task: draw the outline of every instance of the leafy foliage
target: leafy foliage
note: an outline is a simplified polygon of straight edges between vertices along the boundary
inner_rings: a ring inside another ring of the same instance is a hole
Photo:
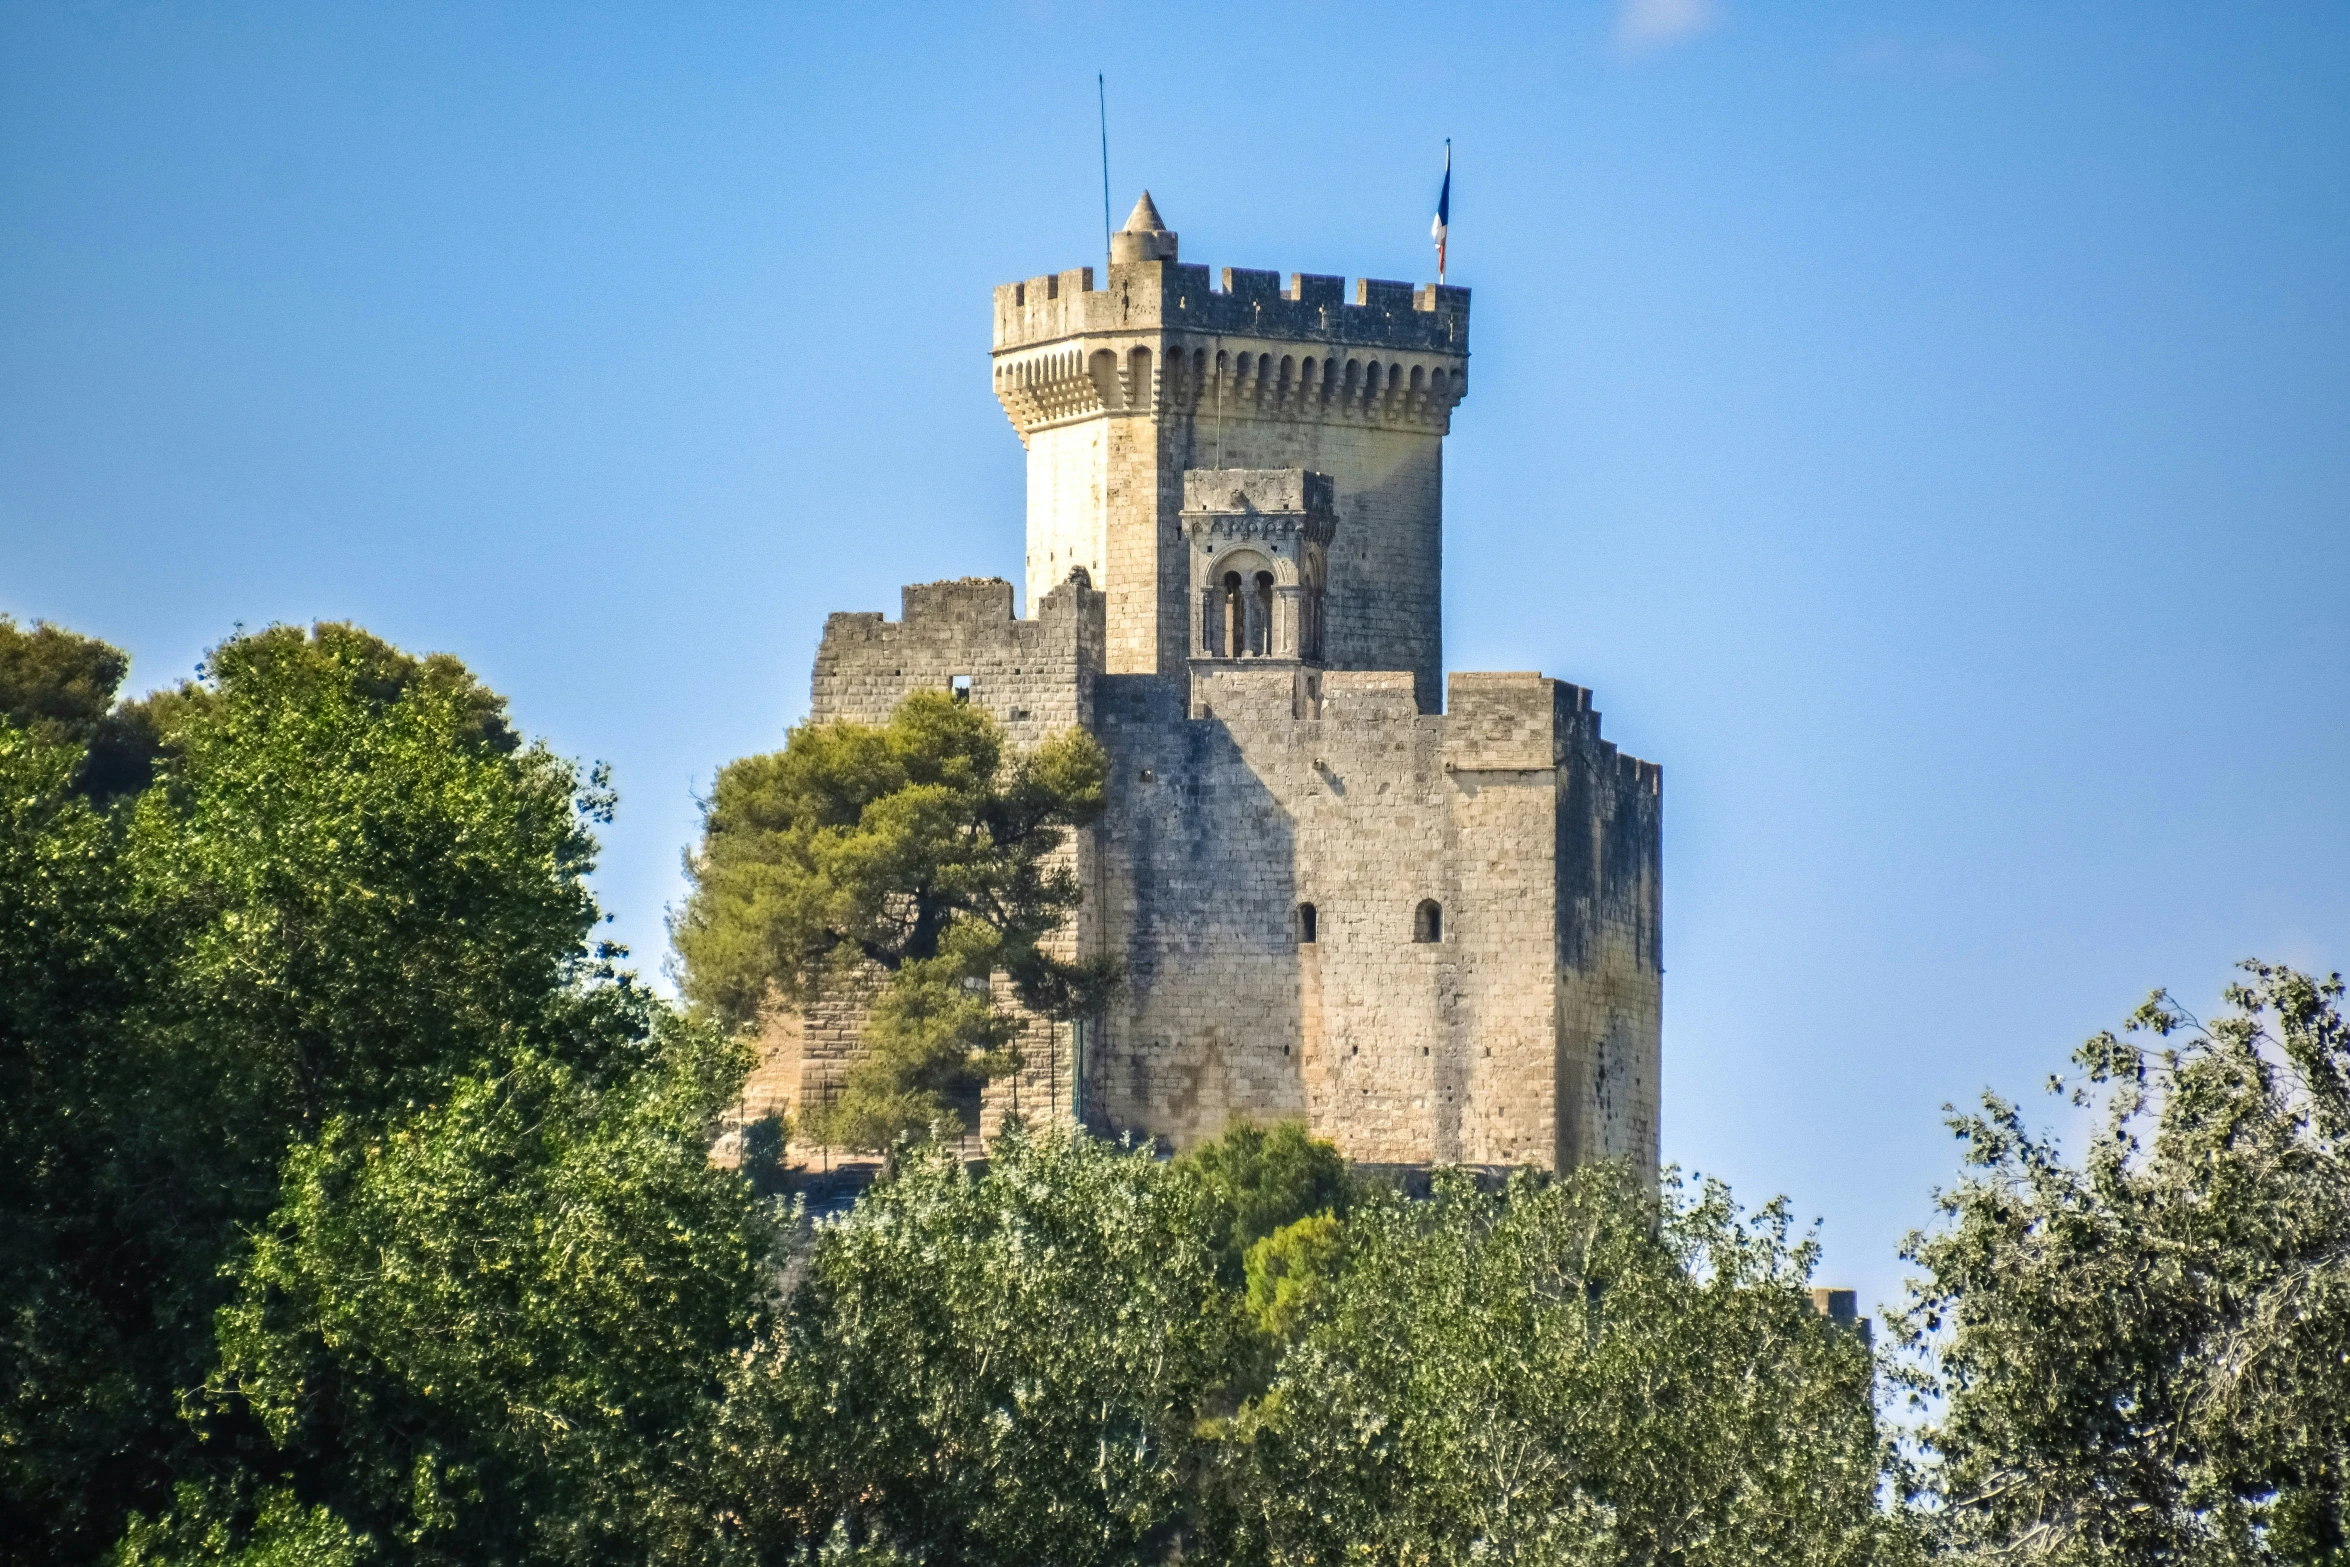
[[[303,1508],[291,1489],[266,1489],[251,1509],[237,1506],[232,1492],[185,1483],[176,1490],[173,1511],[157,1521],[134,1514],[112,1558],[112,1567],[362,1567],[376,1559],[373,1542],[322,1506]]]
[[[384,1254],[329,1246],[342,1198],[369,1195],[363,1149],[433,1143],[433,1121],[476,1105],[484,1083],[548,1085],[538,1136],[598,1126],[635,1101],[711,1050],[655,1027],[656,1008],[586,945],[598,915],[584,882],[610,791],[511,733],[499,702],[450,659],[415,660],[350,627],[233,638],[212,655],[205,681],[140,705],[156,739],[154,783],[102,810],[82,780],[88,754],[55,716],[0,727],[0,1135],[0,1559],[91,1561],[116,1540],[132,1510],[155,1517],[139,1550],[246,1550],[256,1538],[257,1480],[359,1471],[277,1416],[265,1370],[240,1360],[223,1398],[184,1404],[216,1365],[215,1319],[254,1256],[280,1269],[256,1285],[270,1305],[238,1342],[275,1366],[324,1337],[328,1312]],[[727,1254],[718,1239],[685,1257],[654,1244],[691,1196],[699,1224],[753,1236],[749,1193],[674,1186],[684,1143],[598,1142],[645,1232],[606,1238],[614,1267],[664,1267]],[[366,1412],[398,1405],[361,1376],[398,1353],[361,1334],[301,1394],[335,1413],[348,1454],[371,1452]],[[482,1256],[530,1254],[522,1239],[473,1228],[392,1281],[420,1293],[453,1290]],[[51,638],[40,662],[117,678],[120,668]],[[484,1118],[471,1156],[518,1182],[529,1161],[497,1147]],[[474,1215],[534,1231],[544,1217],[511,1207]],[[636,1399],[625,1359],[602,1371],[605,1385]],[[396,1321],[394,1307],[369,1294],[371,1325]],[[193,1486],[202,1516],[180,1516],[179,1486]],[[84,725],[103,697],[92,684],[76,711]],[[693,1293],[692,1274],[646,1276]],[[562,1187],[581,1216],[603,1212]]]
[[[1332,1213],[1324,1211],[1283,1226],[1250,1246],[1245,1257],[1246,1298],[1249,1311],[1262,1335],[1278,1340],[1289,1340],[1323,1304],[1344,1256],[1344,1227]]]
[[[148,1495],[156,1474],[155,1450],[179,1441],[171,1390],[198,1376],[209,1334],[173,1302],[189,1292],[209,1292],[218,1249],[192,1236],[174,1209],[205,1198],[174,1181],[184,1128],[172,1077],[145,1076],[121,1029],[127,1013],[147,992],[158,945],[137,920],[120,872],[120,834],[73,787],[83,753],[11,724],[0,724],[0,1104],[0,1411],[0,1559],[90,1556],[112,1539],[124,1495]]]
[[[1914,1555],[1911,1538],[1875,1500],[1886,1454],[1873,1417],[1871,1351],[1862,1336],[1824,1321],[1801,1288],[1812,1256],[1776,1205],[1743,1220],[1717,1186],[1662,1202],[1623,1171],[1593,1168],[1556,1182],[1524,1175],[1500,1193],[1448,1176],[1425,1203],[1377,1189],[1283,1226],[1250,1247],[1251,1298],[1219,1281],[1230,1213],[1193,1167],[1016,1127],[978,1173],[929,1148],[816,1237],[784,1340],[744,1359],[721,1439],[734,1539],[769,1561],[817,1548],[939,1563],[1342,1562],[1896,1562]],[[1259,1366],[1268,1340],[1275,1358],[1269,1392]]]
[[[771,1242],[747,1207],[741,1179],[708,1163],[709,1126],[739,1088],[745,1060],[711,1031],[673,1023],[658,1028],[659,1069],[615,1075],[609,1085],[542,1055],[521,1057],[496,1079],[460,1079],[445,1102],[373,1136],[341,1117],[289,1160],[282,1206],[240,1270],[238,1298],[220,1317],[221,1359],[207,1393],[254,1409],[304,1490],[421,1561],[499,1559],[593,1562],[642,1555],[695,1540],[706,1505],[685,1466],[737,1352],[763,1320],[761,1266]]]
[[[1803,1291],[1813,1247],[1790,1241],[1783,1204],[1742,1222],[1718,1185],[1687,1201],[1653,1199],[1630,1174],[1604,1165],[1552,1182],[1524,1173],[1493,1194],[1458,1173],[1441,1176],[1429,1202],[1373,1193],[1347,1219],[1342,1264],[1318,1291],[1266,1397],[1237,1422],[1231,1551],[1268,1562],[1830,1563],[1871,1561],[1901,1543],[1874,1505],[1882,1455],[1872,1411],[1869,1347],[1815,1315]]]
[[[686,996],[730,1023],[750,1023],[772,996],[797,1005],[838,986],[872,1001],[867,1054],[820,1133],[843,1146],[881,1148],[941,1120],[963,1120],[978,1083],[1010,1068],[1015,1025],[988,991],[999,972],[1030,1013],[1063,1020],[1094,1009],[1115,976],[1110,966],[1057,957],[1050,942],[1080,898],[1076,879],[1061,853],[1069,829],[1090,824],[1103,808],[1105,758],[1091,737],[1075,729],[1026,753],[1012,753],[989,715],[940,691],[911,693],[884,727],[837,721],[796,728],[783,751],[739,760],[721,770],[706,810],[703,846],[687,863],[694,890],[672,926]]]
[[[1058,1132],[1031,1133],[1016,1126],[992,1145],[988,1169],[975,1175],[942,1149],[913,1150],[897,1178],[874,1188],[846,1220],[820,1231],[765,1398],[770,1413],[752,1427],[769,1446],[733,1490],[745,1498],[790,1498],[763,1527],[814,1543],[842,1520],[859,1543],[874,1542],[935,1563],[1106,1563],[1154,1559],[1177,1524],[1196,1459],[1195,1414],[1223,1378],[1239,1323],[1216,1281],[1209,1217],[1199,1188],[1148,1156]]]
[[[2339,1011],[2343,984],[2253,962],[2227,996],[2234,1011],[2205,1029],[2159,991],[2131,1016],[2123,1036],[2103,1032],[2081,1047],[2076,1102],[2104,1109],[2081,1166],[2073,1167],[2005,1101],[1987,1095],[1980,1113],[1953,1116],[1970,1173],[1939,1200],[1943,1225],[1910,1241],[1906,1254],[1923,1269],[1900,1327],[1907,1344],[1935,1354],[1914,1380],[1946,1401],[1925,1433],[1949,1546],[2014,1561],[2056,1564],[2340,1562],[2345,1556],[2344,1483],[2350,1464],[2350,1040]]]
[[[1343,1211],[1353,1193],[1346,1166],[1332,1144],[1311,1137],[1302,1122],[1288,1120],[1266,1127],[1244,1121],[1182,1155],[1176,1163],[1202,1186],[1208,1196],[1221,1274],[1227,1284],[1237,1286],[1245,1280],[1245,1259],[1250,1247],[1284,1226],[1314,1214]]]
[[[156,741],[152,724],[143,704],[115,705],[115,694],[130,664],[126,655],[109,644],[39,622],[28,633],[0,614],[0,720],[45,742],[82,748],[75,787],[99,802],[144,787]]]

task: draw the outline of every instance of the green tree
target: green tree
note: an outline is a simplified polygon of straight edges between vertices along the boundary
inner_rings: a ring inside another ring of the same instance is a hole
[[[1345,1163],[1332,1143],[1312,1138],[1301,1121],[1287,1120],[1266,1127],[1248,1122],[1237,1122],[1217,1138],[1196,1146],[1177,1158],[1177,1167],[1201,1185],[1208,1198],[1221,1275],[1228,1286],[1238,1288],[1245,1283],[1245,1259],[1250,1248],[1284,1226],[1317,1213],[1343,1213],[1353,1191]]]
[[[88,796],[103,801],[144,788],[156,742],[152,718],[145,704],[116,704],[115,696],[129,665],[128,657],[113,646],[40,621],[28,632],[0,614],[0,721],[28,732],[41,740],[83,748],[75,785]]]
[[[657,1055],[639,1069],[597,1072],[534,1053],[511,1062],[496,1078],[459,1078],[441,1103],[375,1132],[340,1116],[290,1157],[281,1206],[237,1270],[238,1296],[220,1316],[221,1359],[206,1385],[209,1401],[254,1410],[276,1447],[267,1466],[410,1562],[690,1559],[709,1545],[715,1507],[695,1464],[732,1364],[766,1319],[764,1266],[773,1241],[741,1177],[709,1163],[710,1127],[739,1090],[747,1060],[713,1029],[654,1017],[643,1022]]]
[[[217,1249],[195,1258],[169,1212],[186,1194],[174,1179],[181,1124],[169,1113],[179,1098],[169,1074],[143,1075],[124,1025],[158,959],[120,875],[120,831],[74,787],[84,752],[0,720],[0,1443],[0,1560],[87,1559],[113,1539],[126,1497],[150,1495],[160,1476],[157,1452],[180,1444],[171,1393],[199,1375],[208,1326],[170,1304],[185,1290],[210,1290]],[[147,1122],[136,1114],[145,1091],[160,1091],[164,1118]]]
[[[1271,1339],[1292,1339],[1323,1302],[1344,1259],[1344,1228],[1334,1214],[1322,1211],[1283,1226],[1251,1245],[1245,1256],[1246,1302],[1260,1332]]]
[[[1107,963],[1067,961],[1051,949],[1081,893],[1062,851],[1070,829],[1092,823],[1103,809],[1105,758],[1092,738],[1074,729],[1028,752],[1013,752],[991,717],[942,691],[911,693],[883,727],[836,721],[795,728],[783,751],[739,760],[721,770],[706,808],[703,843],[687,864],[694,888],[672,925],[686,996],[733,1025],[749,1024],[773,996],[795,1006],[842,989],[870,1001],[866,1056],[819,1132],[843,1146],[882,1148],[937,1121],[965,1119],[979,1083],[1010,1068],[1017,1022],[994,1001],[992,977],[1004,975],[1017,1002],[1039,1017],[1066,1020],[1094,1009],[1114,977]]]
[[[345,1159],[456,1104],[462,1085],[505,1081],[527,1061],[623,1099],[675,1055],[646,999],[588,941],[600,916],[585,886],[609,790],[510,731],[501,704],[450,659],[416,660],[351,627],[326,625],[237,637],[214,651],[201,681],[139,706],[157,741],[155,782],[105,810],[76,782],[88,755],[68,727],[0,719],[0,1159],[0,1558],[87,1562],[114,1544],[132,1510],[160,1519],[188,1483],[233,1541],[246,1539],[260,1492],[242,1482],[292,1471],[313,1448],[279,1448],[236,1382],[184,1420],[180,1409],[215,1364],[215,1312],[235,1299],[250,1235],[278,1236],[295,1222],[281,1180],[334,1150]],[[448,1275],[415,1274],[417,1290],[454,1288]],[[293,1344],[299,1322],[268,1319]],[[660,1182],[654,1167],[612,1178]],[[94,686],[75,712],[102,706]]]
[[[46,740],[86,745],[98,732],[114,705],[116,692],[128,668],[128,657],[117,648],[40,621],[29,632],[19,628],[11,618],[0,614],[0,719]]]
[[[364,1567],[377,1558],[372,1539],[356,1532],[324,1506],[304,1508],[289,1488],[262,1491],[251,1508],[238,1508],[230,1491],[185,1483],[177,1489],[173,1511],[158,1521],[134,1515],[110,1567]],[[237,1515],[251,1512],[249,1524]]]
[[[1873,1416],[1871,1351],[1858,1335],[1821,1320],[1803,1291],[1813,1246],[1791,1241],[1783,1203],[1742,1221],[1718,1185],[1690,1200],[1656,1199],[1630,1173],[1603,1165],[1554,1181],[1523,1172],[1500,1194],[1444,1172],[1425,1203],[1379,1192],[1361,1199],[1346,1223],[1342,1261],[1303,1307],[1303,1323],[1267,1394],[1234,1423],[1224,1495],[1231,1558],[1279,1563],[1839,1563],[1878,1560],[1899,1538],[1875,1504],[1883,1452]]]
[[[2346,1562],[2344,1487],[2350,1464],[2350,1039],[2340,1014],[2342,981],[2250,962],[2226,995],[2233,1011],[2205,1028],[2159,991],[2131,1016],[2122,1035],[2099,1033],[2076,1053],[2075,1103],[2103,1110],[2078,1166],[1996,1095],[1950,1122],[1965,1146],[1967,1175],[1938,1199],[1942,1222],[1905,1251],[1922,1271],[1898,1330],[1923,1359],[1915,1381],[1942,1401],[1923,1434],[1947,1543],[1997,1560],[2057,1564]]]
[[[751,1518],[746,1530],[774,1555],[823,1540],[841,1523],[855,1543],[885,1546],[935,1564],[1052,1562],[1066,1567],[1160,1560],[1189,1503],[1201,1456],[1196,1415],[1227,1376],[1238,1324],[1233,1301],[1217,1284],[1209,1214],[1200,1188],[1151,1157],[1058,1131],[1014,1129],[994,1142],[983,1174],[936,1148],[911,1150],[899,1176],[872,1189],[845,1220],[819,1230],[784,1343],[769,1352],[736,1401],[738,1465],[727,1487]]]

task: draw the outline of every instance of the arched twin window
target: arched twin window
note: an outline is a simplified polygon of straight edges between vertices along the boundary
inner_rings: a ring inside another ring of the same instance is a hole
[[[1275,579],[1270,571],[1260,570],[1245,578],[1240,571],[1227,571],[1222,575],[1214,609],[1211,651],[1218,651],[1227,657],[1266,656],[1271,649]]]

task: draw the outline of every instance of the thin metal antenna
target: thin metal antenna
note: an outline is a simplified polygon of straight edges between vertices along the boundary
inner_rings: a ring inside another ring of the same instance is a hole
[[[1112,215],[1110,189],[1110,178],[1106,123],[1106,87],[1104,75],[1097,73],[1097,101],[1099,110],[1103,188],[1103,200],[1105,267],[1109,266],[1111,251]]]

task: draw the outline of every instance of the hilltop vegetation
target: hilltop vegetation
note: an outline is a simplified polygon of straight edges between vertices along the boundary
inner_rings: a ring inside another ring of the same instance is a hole
[[[1099,806],[1082,738],[1018,758],[968,709],[914,706],[886,731],[815,730],[723,778],[686,916],[690,1011],[650,995],[596,939],[593,830],[615,807],[608,783],[533,745],[455,659],[415,659],[352,627],[278,628],[224,642],[193,683],[123,703],[121,654],[68,631],[0,627],[0,1558],[31,1564],[784,1563],[1686,1564],[2340,1562],[2350,1408],[2350,1055],[2337,982],[2257,967],[2208,1030],[2162,997],[2078,1059],[2105,1128],[2076,1167],[2003,1100],[1954,1121],[1970,1163],[1910,1252],[1920,1278],[1888,1355],[1810,1307],[1811,1244],[1778,1203],[1742,1214],[1725,1191],[1601,1166],[1489,1185],[1443,1172],[1423,1197],[1362,1181],[1298,1127],[1243,1128],[1180,1158],[1014,1125],[975,1170],[920,1137],[1010,1045],[965,979],[1007,971],[1031,1005],[1072,1016],[1116,976],[1056,958],[1047,938],[1075,892],[1053,873],[1058,838]],[[740,1028],[767,995],[863,965],[900,989],[859,1135],[893,1140],[898,1166],[843,1219],[815,1226],[707,1153],[750,1063]]]

